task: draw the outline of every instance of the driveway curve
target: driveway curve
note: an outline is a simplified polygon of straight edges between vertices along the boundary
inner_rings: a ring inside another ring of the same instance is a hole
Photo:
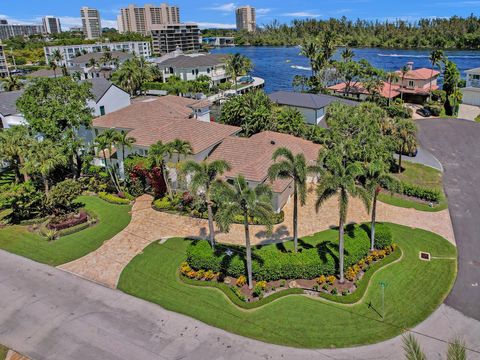
[[[419,140],[422,146],[431,152],[442,163],[444,170],[444,187],[448,200],[458,252],[459,262],[458,275],[453,289],[445,303],[465,314],[480,321],[480,188],[480,124],[466,120],[452,119],[417,120],[419,131]]]

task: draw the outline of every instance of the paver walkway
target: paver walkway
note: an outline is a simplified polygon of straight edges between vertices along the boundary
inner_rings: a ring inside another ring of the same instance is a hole
[[[155,211],[151,207],[152,198],[146,194],[136,200],[132,210],[132,219],[129,225],[121,232],[103,244],[99,249],[77,260],[60,266],[60,268],[105,285],[115,288],[123,268],[150,243],[156,240],[173,237],[181,237],[204,238],[208,237],[208,222],[205,220]],[[396,207],[379,202],[377,210],[377,221],[392,222],[416,228],[421,228],[438,234],[454,243],[454,236],[448,210],[437,212],[423,212],[412,209]],[[314,193],[310,191],[306,205],[299,210],[299,237],[306,236],[337,226],[338,220],[337,199],[331,199],[324,204],[317,214],[314,207],[315,197]],[[291,200],[285,207],[285,222],[275,226],[272,236],[267,237],[263,226],[251,226],[252,244],[263,244],[284,241],[290,239],[293,233],[291,223],[293,207]],[[244,230],[242,225],[235,224],[231,228],[229,234],[217,233],[216,238],[217,242],[236,244],[244,244]],[[353,199],[349,205],[348,221],[358,223],[369,221],[370,217],[359,200]]]

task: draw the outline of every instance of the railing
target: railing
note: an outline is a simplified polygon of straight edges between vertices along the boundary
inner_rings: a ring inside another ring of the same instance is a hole
[[[478,88],[480,88],[480,80],[476,79],[470,79],[467,85],[468,86]]]

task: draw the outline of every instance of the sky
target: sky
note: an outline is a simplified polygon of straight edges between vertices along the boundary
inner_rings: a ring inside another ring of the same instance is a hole
[[[172,0],[167,3],[180,7],[181,22],[197,22],[201,28],[235,28],[235,18],[234,9],[238,6],[247,4],[256,8],[257,16],[257,25],[267,24],[276,19],[282,23],[288,23],[297,18],[302,19],[312,18],[319,19],[338,18],[344,16],[351,19],[390,21],[401,19],[413,22],[421,18],[449,17],[455,15],[467,17],[472,13],[480,15],[480,0],[406,0],[400,1],[378,0],[305,0],[296,1],[288,0],[247,0],[250,2],[228,2],[205,0]],[[47,15],[60,17],[63,29],[80,25],[79,9],[83,6],[95,7],[100,11],[103,27],[116,27],[116,18],[120,8],[132,3],[143,5],[143,2],[115,0],[0,0],[0,19],[6,19],[11,23],[40,23],[42,17]],[[147,3],[158,4],[162,1],[143,0]]]

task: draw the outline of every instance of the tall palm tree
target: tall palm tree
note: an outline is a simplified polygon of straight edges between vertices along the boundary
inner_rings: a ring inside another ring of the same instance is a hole
[[[105,51],[101,58],[101,61],[104,66],[107,65],[109,65],[112,60],[112,55],[110,51]]]
[[[8,77],[3,80],[3,86],[4,90],[8,92],[12,91],[19,90],[23,87],[23,84],[20,82],[18,77],[16,76],[9,75]]]
[[[157,167],[161,169],[162,174],[165,184],[168,193],[171,198],[172,196],[172,192],[169,184],[168,175],[168,170],[166,164],[166,157],[172,152],[168,143],[166,144],[162,143],[162,141],[158,141],[157,143],[153,144],[150,148],[148,152],[148,158],[151,167]]]
[[[433,73],[435,66],[436,66],[440,67],[445,57],[444,54],[445,53],[441,50],[433,50],[430,54],[429,61],[430,59],[431,67],[431,78],[433,77]],[[432,98],[432,80],[430,83],[430,92],[429,90],[430,96],[429,94],[430,101]]]
[[[56,79],[56,69],[58,68],[59,64],[63,59],[61,52],[57,49],[53,51],[51,57],[50,56],[51,63],[50,65],[54,72],[54,76]]]
[[[252,68],[252,64],[251,60],[247,57],[239,53],[227,56],[226,63],[226,68],[228,73],[234,78],[235,90],[239,89],[238,88],[237,83],[237,77],[245,74],[249,72]]]
[[[339,211],[339,259],[340,283],[344,283],[344,229],[347,218],[347,214],[350,197],[357,197],[361,199],[368,211],[370,204],[370,195],[367,190],[360,186],[357,181],[358,177],[363,174],[363,169],[359,163],[346,163],[341,157],[333,153],[329,155],[322,153],[319,159],[319,170],[320,180],[317,186],[317,190],[316,211],[318,212],[324,202],[338,193]]]
[[[0,160],[7,162],[13,170],[15,174],[15,178],[16,184],[27,180],[28,176],[24,170],[25,158],[28,152],[28,149],[32,142],[32,139],[28,133],[28,129],[24,126],[13,126],[15,127],[8,128],[0,132]]]
[[[308,58],[309,59],[312,73],[312,77],[314,77],[316,72],[315,59],[317,55],[319,50],[317,45],[316,42],[312,41],[305,41],[302,45],[300,55],[302,55]]]
[[[388,83],[389,83],[389,91],[388,106],[390,106],[391,102],[392,83],[398,81],[400,78],[397,72],[387,72],[385,75],[386,78]]]
[[[394,137],[396,141],[399,157],[398,173],[402,172],[401,171],[402,165],[402,154],[412,152],[415,148],[417,144],[416,135],[417,130],[416,125],[412,119],[405,119],[399,118],[395,119],[394,128]]]
[[[411,69],[407,66],[409,65],[404,65],[400,71],[401,73],[401,99],[403,102],[404,84],[404,79],[407,74],[410,70]]]
[[[291,179],[293,182],[293,227],[294,249],[295,254],[298,250],[298,201],[299,199],[302,206],[305,205],[306,199],[307,178],[308,166],[304,154],[302,153],[295,155],[287,148],[281,147],[274,152],[272,158],[275,163],[271,165],[268,171],[269,177],[272,182],[278,178],[283,179]]]
[[[125,152],[125,148],[132,149],[133,145],[136,141],[137,140],[133,137],[128,136],[128,132],[124,130],[121,130],[118,134],[117,141],[117,146],[118,144],[121,148],[121,156],[120,163],[122,168],[121,170],[123,174],[124,172],[124,168]]]
[[[202,191],[205,197],[205,202],[207,206],[209,229],[209,237],[212,248],[214,248],[215,243],[214,234],[213,216],[212,205],[212,187],[218,176],[223,175],[226,171],[230,170],[230,165],[226,162],[222,160],[214,160],[216,161],[208,162],[204,161],[200,163],[193,161],[187,161],[183,169],[184,173],[192,175],[189,182],[191,187],[194,192]]]
[[[121,191],[116,174],[115,170],[112,163],[111,158],[114,146],[118,142],[119,136],[117,131],[113,129],[107,129],[95,138],[95,145],[102,153],[105,167],[111,178],[112,181],[118,193]],[[107,158],[107,149],[109,153]]]
[[[249,187],[244,177],[240,175],[233,180],[233,185],[222,182],[216,182],[216,200],[219,204],[219,209],[217,210],[216,219],[219,226],[222,231],[228,232],[231,224],[233,223],[236,215],[241,215],[243,218],[243,222],[245,234],[246,257],[247,269],[248,285],[251,290],[253,286],[252,262],[249,224],[252,218],[256,218],[267,227],[267,233],[272,231],[273,218],[274,212],[272,206],[272,192],[269,186],[262,184],[258,185],[254,188]]]
[[[385,187],[391,190],[395,188],[399,187],[399,182],[397,179],[390,175],[389,169],[389,165],[387,162],[380,160],[375,160],[367,165],[365,171],[365,187],[370,193],[372,198],[371,213],[371,232],[370,236],[371,242],[371,250],[374,251],[375,241],[375,235],[376,213],[378,195],[383,187]]]
[[[178,185],[180,174],[181,176],[179,167],[182,156],[185,160],[188,155],[191,155],[193,150],[191,145],[188,141],[184,141],[179,139],[175,139],[169,143],[169,147],[170,149],[171,155],[176,154],[175,164],[175,168],[177,179],[177,187],[179,186]]]
[[[409,334],[403,337],[403,347],[406,360],[427,360],[426,356],[422,350],[419,343],[413,335],[409,333]],[[454,339],[448,346],[447,355],[446,360],[466,360],[467,358],[466,354],[465,343],[459,339]]]
[[[42,141],[36,141],[32,144],[29,152],[27,161],[25,166],[30,173],[38,173],[41,175],[44,185],[45,194],[48,196],[50,186],[49,185],[49,178],[52,172],[59,167],[67,164],[67,158],[61,149],[51,140],[47,139]]]
[[[352,50],[347,47],[342,51],[341,56],[342,60],[345,62],[351,61],[354,58],[355,54]]]

